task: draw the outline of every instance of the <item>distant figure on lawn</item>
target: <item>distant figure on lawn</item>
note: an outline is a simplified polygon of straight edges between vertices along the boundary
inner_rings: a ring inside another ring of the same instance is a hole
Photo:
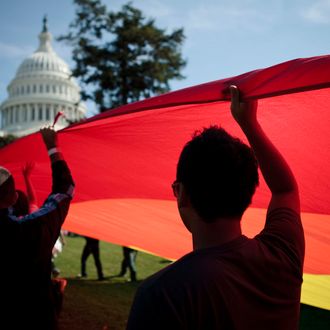
[[[121,277],[125,276],[126,273],[129,268],[130,274],[130,280],[131,282],[135,282],[137,281],[136,272],[136,266],[135,262],[137,255],[138,251],[134,249],[128,247],[122,246],[123,252],[123,258],[121,266],[121,270],[118,276]]]
[[[188,230],[192,233],[193,251],[149,278],[138,289],[130,313],[127,329],[172,329],[237,329],[262,329],[291,330],[298,329],[304,252],[304,235],[300,217],[300,208],[298,188],[295,178],[285,160],[265,134],[257,119],[257,101],[241,101],[238,88],[231,85],[231,113],[247,137],[252,149],[220,128],[213,126],[197,134],[184,147],[178,162],[176,179],[172,186],[182,220]],[[264,229],[251,240],[242,234],[240,222],[243,214],[250,203],[258,182],[258,169],[257,160],[264,178],[271,192],[270,200]]]
[[[86,242],[82,252],[81,259],[81,273],[77,276],[82,278],[86,278],[88,275],[86,271],[86,264],[87,260],[91,253],[93,255],[94,261],[98,276],[98,280],[104,280],[104,277],[100,257],[99,240],[91,237],[85,236],[84,237],[86,241]]]
[[[74,185],[69,169],[58,147],[57,137],[55,131],[49,127],[40,130],[45,145],[51,160],[52,176],[52,191],[40,209],[28,215],[15,216],[13,207],[18,197],[13,177],[7,169],[0,167],[0,257],[2,264],[2,269],[0,273],[1,297],[3,301],[1,309],[1,323],[11,329],[57,329],[57,309],[51,277],[51,259],[53,247],[59,235],[61,227],[67,214],[72,197]]]

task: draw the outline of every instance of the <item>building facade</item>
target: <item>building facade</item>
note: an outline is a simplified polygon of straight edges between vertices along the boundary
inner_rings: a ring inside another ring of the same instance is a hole
[[[2,135],[12,134],[18,136],[23,136],[37,131],[43,126],[52,124],[56,114],[60,111],[64,113],[65,118],[61,117],[56,126],[57,129],[64,128],[70,122],[77,121],[85,117],[86,111],[86,107],[84,103],[80,102],[80,89],[73,77],[68,65],[56,54],[51,45],[52,36],[48,31],[46,18],[43,23],[43,29],[39,36],[40,43],[38,48],[32,55],[25,59],[19,67],[14,78],[7,87],[8,95],[7,99],[0,105],[0,111]]]

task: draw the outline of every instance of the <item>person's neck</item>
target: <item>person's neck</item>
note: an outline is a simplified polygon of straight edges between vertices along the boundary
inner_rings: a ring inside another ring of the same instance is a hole
[[[193,227],[191,229],[193,240],[193,249],[196,250],[204,248],[213,247],[221,245],[231,241],[241,236],[242,234],[241,229],[240,218],[231,219],[227,219],[221,218],[211,223],[207,223],[202,220],[195,221]]]

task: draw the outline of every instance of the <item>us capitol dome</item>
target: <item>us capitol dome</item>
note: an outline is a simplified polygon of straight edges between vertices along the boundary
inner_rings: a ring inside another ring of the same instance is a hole
[[[39,36],[40,44],[38,49],[30,56],[24,60],[18,69],[16,75],[7,87],[8,97],[0,106],[1,125],[2,135],[12,134],[18,136],[23,136],[37,131],[43,126],[52,124],[56,114],[60,111],[64,113],[65,118],[61,117],[56,126],[56,129],[64,128],[71,121],[77,121],[85,117],[86,111],[86,107],[84,103],[80,102],[80,89],[73,77],[68,65],[56,54],[51,45],[52,36],[48,31],[46,18],[43,19],[43,29]]]

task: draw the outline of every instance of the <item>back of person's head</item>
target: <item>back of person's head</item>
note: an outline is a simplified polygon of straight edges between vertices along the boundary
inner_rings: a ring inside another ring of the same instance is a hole
[[[9,171],[5,168],[0,166],[0,209],[7,208],[10,206],[12,206],[15,202],[17,198],[17,194],[15,190],[15,185],[13,177]]]
[[[13,207],[13,214],[16,216],[23,216],[28,214],[29,212],[29,204],[27,196],[24,192],[20,190],[16,190],[17,195],[17,199],[15,204],[11,207]]]
[[[216,126],[212,126],[200,132],[196,132],[191,141],[186,144],[181,153],[177,167],[177,181],[182,183],[193,207],[199,216],[206,222],[212,222],[218,218],[234,218],[241,217],[244,212],[251,202],[252,197],[259,182],[258,175],[258,165],[252,149],[237,138],[232,137],[223,129]]]

